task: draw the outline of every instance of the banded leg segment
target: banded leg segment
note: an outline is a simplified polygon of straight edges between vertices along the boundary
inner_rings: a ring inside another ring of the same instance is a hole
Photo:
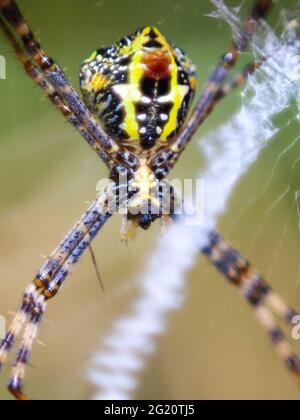
[[[93,227],[99,220],[102,210],[97,199],[92,204],[88,210],[56,249],[38,272],[34,281],[37,288],[44,288],[49,282],[69,257],[77,246],[83,240]],[[103,216],[104,217],[103,224],[105,223],[110,214],[105,212]]]
[[[203,113],[203,119],[199,121],[201,125],[218,104],[220,102],[232,92],[236,89],[242,86],[247,80],[249,76],[255,73],[263,64],[264,60],[262,60],[255,63],[250,63],[230,80],[219,88],[215,95],[214,100],[210,102],[210,104],[205,113]],[[165,149],[150,160],[150,165],[158,178],[163,178],[167,176],[177,162],[179,155],[173,149],[171,145],[170,149]]]
[[[274,319],[273,312],[277,315],[291,327],[293,317],[297,315],[296,311],[288,306],[281,297],[281,296],[274,292],[268,284],[262,277],[239,252],[234,249],[224,240],[220,234],[216,232],[212,232],[209,237],[209,244],[201,251],[223,275],[227,279],[240,290],[242,295],[255,311],[257,317],[259,321],[266,330],[274,346],[277,353],[291,372],[295,375],[300,385],[300,359],[292,350],[290,344],[281,330],[277,325]]]
[[[28,396],[24,394],[22,390],[26,367],[29,362],[32,347],[37,337],[39,326],[46,308],[46,304],[43,296],[38,295],[38,291],[34,291],[32,298],[31,309],[24,323],[25,328],[19,350],[17,354],[16,361],[13,367],[10,379],[7,387],[14,397],[20,400],[29,400]]]
[[[211,104],[211,108],[207,112],[211,113],[215,107],[221,100],[227,96],[233,91],[238,88],[244,85],[247,80],[249,76],[253,75],[262,65],[266,61],[263,60],[259,61],[250,63],[230,80],[221,87],[217,92],[215,96],[214,100]],[[199,122],[202,123],[204,120]]]
[[[108,136],[94,118],[82,101],[77,93],[73,88],[68,78],[62,70],[43,50],[35,38],[33,33],[21,13],[15,1],[11,0],[0,0],[0,10],[2,15],[19,36],[27,53],[44,74],[47,80],[62,97],[68,106],[72,111],[90,137],[90,143],[95,151],[100,148],[116,163],[121,163],[129,169],[136,166],[138,162],[136,156],[132,153],[123,149],[112,138]]]
[[[97,200],[92,204],[87,212],[70,232],[44,265],[38,273],[34,280],[27,289],[23,297],[23,301],[20,309],[12,323],[9,329],[5,339],[0,346],[0,370],[3,366],[9,353],[12,349],[17,337],[20,335],[23,327],[25,327],[23,337],[9,383],[9,389],[16,398],[25,400],[28,399],[22,392],[25,370],[29,362],[32,347],[36,338],[39,326],[46,308],[47,301],[53,298],[58,292],[63,283],[66,279],[72,267],[77,263],[84,252],[92,242],[106,222],[111,216],[111,212],[107,201],[103,197],[101,201]]]
[[[257,0],[250,17],[243,26],[242,32],[236,41],[234,41],[226,53],[216,67],[205,86],[202,94],[197,104],[187,125],[183,131],[173,143],[173,147],[177,152],[179,154],[183,152],[187,144],[199,126],[205,120],[209,113],[210,108],[211,109],[220,89],[227,77],[230,71],[236,64],[241,54],[247,47],[249,42],[256,31],[260,21],[265,17],[271,5],[271,0]]]
[[[273,291],[271,287],[255,269],[251,265],[246,258],[230,246],[218,232],[215,231],[210,234],[208,246],[203,249],[203,254],[207,256],[209,259],[227,279],[237,287],[242,287],[246,298],[254,305],[262,301],[268,305],[280,318],[291,327],[293,317],[298,315],[296,311],[287,305],[281,297]]]
[[[249,42],[256,31],[260,21],[267,13],[271,5],[271,0],[257,0],[250,17],[243,26],[243,29],[237,41],[234,41],[222,59],[217,65],[206,84],[200,98],[186,124],[179,134],[171,144],[157,153],[150,161],[150,163],[156,173],[160,173],[164,176],[168,175],[192,138],[198,128],[204,122],[221,98],[220,93],[223,89],[223,85],[230,71],[236,64],[241,54],[246,48]],[[243,79],[256,69],[256,66],[251,65],[239,74]]]
[[[55,297],[58,292],[67,278],[73,266],[77,263],[84,252],[91,244],[108,218],[107,214],[99,217],[81,241],[77,245],[69,256],[45,287],[35,292],[30,311],[29,318],[25,324],[25,330],[21,344],[17,355],[15,364],[12,371],[8,386],[11,393],[18,399],[25,400],[29,399],[23,391],[25,373],[29,362],[32,349],[37,336],[39,326],[42,320],[48,301]]]
[[[13,47],[25,71],[32,80],[45,92],[52,103],[63,115],[68,121],[82,136],[87,142],[91,146],[107,165],[110,170],[114,162],[110,160],[109,156],[98,143],[94,141],[94,140],[85,127],[78,119],[70,108],[65,102],[61,96],[47,80],[29,58],[25,51],[21,48],[14,35],[10,30],[1,17],[0,18],[0,26],[9,41]]]

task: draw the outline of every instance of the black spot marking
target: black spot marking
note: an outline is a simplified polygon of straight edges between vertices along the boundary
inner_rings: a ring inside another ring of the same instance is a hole
[[[170,77],[169,77],[162,79],[157,82],[158,86],[157,87],[157,91],[159,96],[165,96],[170,92],[171,88],[171,81]]]
[[[286,362],[288,367],[291,371],[296,373],[300,373],[300,360],[297,355],[291,355],[287,360]]]
[[[163,45],[158,41],[154,39],[152,39],[149,41],[145,44],[144,43],[144,47],[149,48],[155,48],[159,49],[163,47]]]
[[[16,359],[17,363],[20,363],[26,365],[29,361],[30,354],[28,349],[21,347],[21,349],[20,349]]]
[[[131,56],[125,56],[127,57],[122,57],[119,61],[119,65],[122,66],[128,66],[131,62]]]
[[[149,106],[148,104],[138,103],[135,106],[136,111],[136,115],[142,114],[146,114],[148,117],[149,113]]]
[[[149,37],[153,39],[156,39],[157,37],[157,35],[153,28],[152,27],[149,33]]]
[[[276,328],[272,330],[271,329],[270,334],[273,344],[278,344],[284,340],[284,336],[280,329]]]
[[[166,103],[157,105],[159,106],[159,113],[163,113],[168,115],[168,117],[173,107],[173,103],[172,102],[168,102]]]
[[[148,97],[153,98],[154,98],[155,94],[156,81],[153,79],[147,77],[143,77],[141,81],[141,88],[142,94]]]
[[[143,149],[148,150],[149,150],[154,147],[154,146],[156,142],[157,135],[152,134],[154,133],[150,133],[146,135],[141,139],[141,145]]]

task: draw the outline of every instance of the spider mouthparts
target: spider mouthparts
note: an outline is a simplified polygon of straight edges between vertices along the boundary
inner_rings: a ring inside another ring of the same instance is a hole
[[[140,217],[139,222],[139,226],[144,230],[148,230],[150,227],[153,221],[153,216],[150,214],[141,214]]]

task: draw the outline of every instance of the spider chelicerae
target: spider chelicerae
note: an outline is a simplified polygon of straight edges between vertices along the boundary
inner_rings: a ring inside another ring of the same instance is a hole
[[[151,26],[142,28],[108,48],[101,48],[82,64],[80,72],[80,82],[83,95],[83,102],[72,87],[65,73],[44,51],[37,41],[15,2],[11,0],[0,0],[0,23],[2,30],[13,47],[26,72],[45,92],[54,105],[82,136],[108,167],[111,182],[100,194],[38,272],[33,281],[25,291],[21,306],[0,346],[0,368],[3,366],[18,337],[22,337],[21,342],[9,381],[8,388],[16,398],[23,400],[29,399],[23,390],[25,372],[48,301],[55,297],[69,273],[104,225],[119,208],[125,206],[127,210],[121,235],[124,240],[132,239],[137,228],[148,229],[156,219],[176,220],[176,194],[168,184],[166,179],[198,128],[206,119],[218,102],[247,79],[262,63],[251,63],[234,77],[228,80],[230,72],[271,6],[271,0],[257,0],[249,19],[245,21],[242,32],[217,64],[192,112],[188,115],[195,93],[197,84],[195,68],[182,50],[170,44],[157,28]],[[300,382],[300,360],[290,347],[289,343],[275,321],[272,311],[290,325],[296,313],[271,288],[256,270],[216,232],[211,232],[207,239],[207,245],[201,251],[226,278],[237,287],[256,312],[257,317],[269,335],[279,356]],[[95,116],[99,118],[101,125],[96,121]]]

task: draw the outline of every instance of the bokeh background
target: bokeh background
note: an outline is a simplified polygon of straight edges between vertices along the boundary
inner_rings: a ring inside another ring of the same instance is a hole
[[[17,307],[23,290],[44,259],[85,210],[88,201],[94,198],[97,181],[106,175],[104,165],[49,103],[23,72],[4,37],[0,34],[0,52],[7,60],[7,80],[0,80],[0,286],[0,313],[10,319],[9,313]],[[257,323],[251,310],[240,296],[200,257],[187,280],[187,297],[185,306],[171,317],[171,326],[167,334],[161,339],[158,352],[151,360],[143,377],[136,398],[152,399],[299,399],[300,391],[275,355],[265,334]],[[129,247],[122,245],[119,238],[120,220],[116,218],[108,223],[94,244],[94,248],[107,291],[102,295],[89,255],[84,256],[60,294],[50,305],[39,337],[46,346],[36,345],[25,385],[34,399],[88,399],[91,395],[92,389],[85,377],[85,367],[99,340],[117,316],[125,312],[138,289],[136,281],[160,233],[158,226],[146,233],[141,233]],[[173,42],[186,50],[198,67],[200,87],[230,40],[230,29],[224,24],[205,15],[214,9],[208,0],[57,0],[50,1],[19,0],[19,4],[46,49],[65,69],[77,88],[79,64],[95,49],[110,44],[144,24],[158,25]],[[248,256],[290,303],[300,308],[299,207],[294,196],[300,188],[300,165],[293,166],[300,150],[298,143],[278,160],[282,152],[292,143],[299,131],[299,123],[286,126],[264,151],[235,190],[227,212],[220,222],[220,229],[235,246]],[[241,102],[237,92],[221,104],[197,135],[197,139],[230,118]],[[181,159],[174,173],[176,177],[194,178],[201,168],[203,162],[195,140]],[[4,387],[9,371],[8,365],[0,377],[0,399],[10,399]],[[278,124],[285,125],[292,111],[278,117]],[[269,19],[274,26],[278,20],[278,4]],[[297,1],[280,1],[280,7],[294,7]],[[243,5],[251,7],[252,1],[246,0]],[[238,5],[240,1],[227,1],[231,5]]]

